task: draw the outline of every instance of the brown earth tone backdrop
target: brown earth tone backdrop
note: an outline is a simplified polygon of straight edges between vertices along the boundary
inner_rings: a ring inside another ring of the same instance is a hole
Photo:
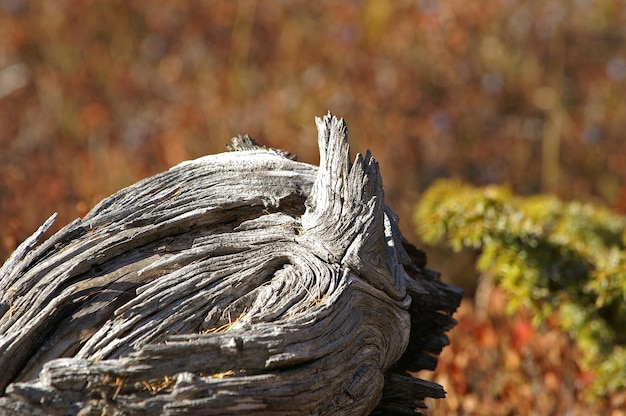
[[[604,203],[623,214],[626,208],[626,10],[619,0],[511,1],[313,1],[173,1],[158,5],[140,1],[46,1],[0,0],[0,262],[53,212],[60,212],[54,231],[84,213],[104,197],[140,179],[166,169],[180,161],[223,151],[231,136],[246,132],[263,144],[295,152],[301,161],[318,164],[314,118],[329,110],[347,120],[353,153],[370,149],[380,163],[388,204],[400,215],[402,232],[416,242],[412,212],[421,192],[438,177],[456,177],[476,184],[509,183],[517,193],[553,192],[564,198]],[[449,398],[433,406],[432,414],[579,414],[592,410],[620,414],[626,394],[593,403],[581,402],[587,376],[576,369],[576,353],[565,336],[545,328],[530,330],[525,316],[502,317],[501,296],[496,290],[480,302],[467,299],[436,377],[449,392]],[[472,277],[471,267],[431,254],[433,268]]]

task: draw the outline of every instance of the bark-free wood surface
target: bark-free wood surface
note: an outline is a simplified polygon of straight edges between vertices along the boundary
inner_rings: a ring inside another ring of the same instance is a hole
[[[162,173],[139,182],[102,201],[92,211],[39,244],[54,215],[8,259],[0,271],[0,414],[218,414],[354,414],[412,412],[424,397],[444,397],[441,386],[405,375],[405,370],[434,369],[438,352],[448,341],[444,333],[455,323],[451,316],[460,301],[460,292],[440,282],[436,273],[427,270],[423,253],[404,241],[397,226],[397,217],[385,206],[379,167],[369,152],[350,163],[346,125],[329,114],[316,120],[319,132],[320,168],[292,160],[288,153],[259,147],[246,136],[233,139],[232,152],[186,161]]]

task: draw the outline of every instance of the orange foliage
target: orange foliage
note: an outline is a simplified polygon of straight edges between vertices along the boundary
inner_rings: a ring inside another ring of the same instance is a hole
[[[420,372],[419,377],[427,377],[443,385],[448,394],[445,400],[430,399],[427,403],[429,409],[424,415],[510,415],[535,414],[539,415],[588,414],[623,416],[621,411],[626,403],[626,391],[600,402],[590,403],[582,399],[584,390],[591,382],[591,375],[581,370],[577,363],[580,354],[575,345],[567,336],[550,325],[534,330],[526,313],[521,311],[511,317],[505,314],[506,299],[500,290],[496,289],[491,292],[486,305],[474,305],[470,299],[464,301],[456,316],[460,323],[451,333],[451,344],[442,352],[439,364],[434,373]],[[484,309],[484,314],[478,313],[479,309]]]
[[[55,211],[59,212],[56,229],[83,214],[103,198],[121,188],[183,160],[222,151],[231,136],[246,132],[263,144],[296,152],[302,162],[318,163],[314,117],[330,110],[347,119],[353,152],[370,148],[381,164],[387,202],[403,219],[403,233],[415,240],[410,217],[420,192],[439,177],[459,177],[474,184],[509,183],[518,194],[553,191],[565,198],[601,200],[626,213],[626,141],[624,137],[626,70],[624,9],[618,0],[529,2],[505,1],[368,0],[363,2],[300,1],[258,2],[253,0],[169,1],[158,4],[134,0],[45,2],[12,0],[0,2],[0,261]],[[562,343],[536,350],[538,338],[525,321],[474,322],[468,309],[462,309],[460,327],[453,331],[453,343],[439,371],[452,394],[445,407],[462,399],[464,408],[487,409],[496,403],[515,414],[557,406],[558,399],[542,396],[545,404],[534,404],[540,381],[550,391],[558,389],[565,371],[573,384],[579,379],[572,360],[564,371],[550,361],[536,362],[551,346],[565,353],[570,348]],[[574,400],[569,386],[561,395],[560,410]],[[519,372],[533,373],[532,385]]]

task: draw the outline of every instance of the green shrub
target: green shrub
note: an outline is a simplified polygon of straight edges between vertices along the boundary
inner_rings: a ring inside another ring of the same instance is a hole
[[[419,235],[428,244],[448,244],[456,251],[466,248],[478,249],[480,253],[476,267],[480,272],[490,272],[507,295],[510,313],[524,306],[532,311],[536,326],[550,316],[556,316],[561,327],[575,339],[583,354],[583,368],[593,371],[596,375],[591,391],[597,395],[626,388],[626,219],[598,206],[576,202],[563,202],[552,196],[517,197],[505,186],[493,186],[476,188],[454,181],[444,180],[434,184],[425,192],[415,212]]]

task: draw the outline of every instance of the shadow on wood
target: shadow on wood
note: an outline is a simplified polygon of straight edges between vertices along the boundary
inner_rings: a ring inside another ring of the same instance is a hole
[[[397,226],[398,218],[385,205],[378,166],[369,152],[350,163],[346,124],[330,115],[316,120],[319,132],[320,168],[295,161],[285,152],[261,148],[246,136],[233,139],[232,152],[198,158],[139,182],[102,201],[89,213],[38,244],[55,215],[13,253],[0,270],[0,412],[11,414],[199,414],[413,414],[425,397],[444,397],[442,386],[409,376],[406,372],[436,368],[436,356],[448,342],[445,332],[456,323],[451,317],[460,302],[461,292],[440,282],[438,274],[426,268],[424,253],[404,241]]]

